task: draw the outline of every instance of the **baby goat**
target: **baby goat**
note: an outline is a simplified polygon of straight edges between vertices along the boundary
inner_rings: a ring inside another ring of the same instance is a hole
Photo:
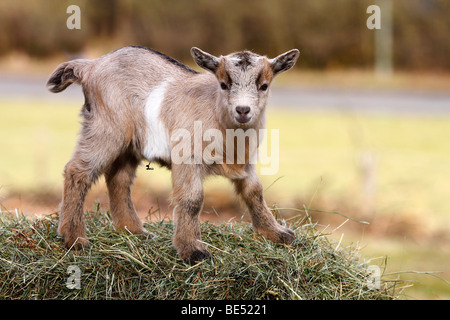
[[[203,179],[209,175],[222,175],[230,179],[248,207],[254,230],[274,242],[291,243],[295,232],[278,224],[264,200],[262,184],[256,174],[253,164],[248,161],[254,154],[245,141],[245,161],[200,161],[192,151],[197,147],[182,149],[184,161],[174,161],[174,149],[179,157],[181,139],[172,137],[182,129],[194,138],[194,122],[201,121],[202,128],[218,130],[225,136],[228,129],[256,130],[264,128],[268,89],[274,76],[293,67],[300,53],[296,48],[271,59],[246,51],[216,57],[195,47],[191,49],[191,54],[197,64],[208,72],[199,73],[168,56],[151,49],[133,46],[122,48],[94,60],[80,59],[60,64],[50,77],[47,84],[49,90],[56,93],[62,91],[72,83],[81,84],[86,101],[81,109],[82,127],[79,140],[72,157],[64,169],[64,188],[59,221],[58,232],[65,240],[65,246],[79,249],[90,244],[86,238],[83,214],[84,199],[91,185],[101,174],[105,175],[110,201],[111,216],[117,228],[136,233],[147,233],[137,215],[130,194],[130,187],[135,176],[136,168],[143,159],[168,167],[172,172],[174,218],[176,226],[173,242],[180,258],[192,264],[210,256],[200,241],[199,215],[203,204]],[[236,160],[237,147],[226,145],[224,140],[223,147],[208,154],[215,159]]]

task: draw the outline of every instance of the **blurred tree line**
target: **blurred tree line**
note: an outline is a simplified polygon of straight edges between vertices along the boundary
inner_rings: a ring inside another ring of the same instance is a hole
[[[366,27],[367,14],[366,9],[371,4],[377,4],[377,0],[154,0],[144,1],[140,0],[0,0],[0,56],[16,52],[23,52],[35,57],[46,57],[61,53],[76,54],[90,47],[104,47],[110,49],[131,44],[151,47],[182,60],[190,60],[189,50],[193,45],[215,54],[225,54],[236,50],[249,49],[272,57],[291,48],[299,48],[302,55],[302,66],[310,68],[359,67],[372,67],[374,58],[374,31]],[[450,71],[450,1],[442,0],[393,0],[394,63],[395,69],[409,69],[422,70],[426,69]],[[71,15],[66,12],[67,7],[73,4],[81,8],[81,30],[69,30],[66,26],[66,20]]]

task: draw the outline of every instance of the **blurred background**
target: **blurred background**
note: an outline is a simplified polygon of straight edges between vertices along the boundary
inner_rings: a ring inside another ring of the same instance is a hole
[[[341,245],[352,244],[359,246],[363,257],[384,268],[389,277],[408,280],[413,286],[404,290],[406,299],[450,299],[450,76],[450,2],[442,0],[357,0],[337,1],[315,0],[246,0],[188,1],[90,0],[32,1],[1,0],[0,6],[0,210],[5,211],[21,211],[30,215],[42,215],[56,212],[61,198],[63,167],[70,158],[79,130],[79,112],[84,100],[80,87],[72,86],[58,95],[49,93],[45,87],[47,77],[59,63],[76,57],[95,58],[125,45],[142,45],[163,52],[198,70],[188,53],[194,45],[216,55],[247,49],[272,57],[293,48],[298,48],[302,54],[294,69],[277,77],[273,83],[268,111],[268,129],[279,129],[280,163],[278,174],[261,177],[264,183],[266,200],[280,218],[304,217],[306,210],[314,222]],[[143,165],[139,170],[133,193],[135,204],[143,219],[171,218],[172,214],[168,199],[170,192],[170,172],[157,166],[149,172]],[[206,183],[205,205],[201,218],[210,221],[248,220],[248,214],[234,196],[231,185],[223,178],[211,178]],[[106,187],[102,178],[91,190],[85,206],[88,211],[97,203],[108,209]],[[69,29],[66,23],[74,13],[66,10],[71,4],[80,7],[80,29]],[[381,9],[381,29],[369,29],[374,12],[366,10],[373,3]]]

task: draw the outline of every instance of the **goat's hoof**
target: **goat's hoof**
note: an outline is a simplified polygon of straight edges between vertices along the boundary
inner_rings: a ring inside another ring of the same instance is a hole
[[[286,244],[290,244],[295,240],[296,236],[294,231],[288,228],[284,227],[280,225],[277,225],[270,229],[262,229],[256,230],[257,232],[265,238],[273,242],[278,243]]]
[[[152,238],[156,235],[150,232],[142,226],[135,228],[130,228],[127,226],[123,226],[125,227],[116,227],[116,230],[120,232],[130,233],[140,238]]]
[[[136,234],[134,234],[139,240],[143,240],[143,241],[157,238],[158,236],[152,232],[146,231],[144,234],[144,232]]]
[[[279,228],[281,229],[278,234],[279,240],[278,242],[286,244],[290,244],[295,240],[296,236],[294,231],[288,228],[283,227]]]
[[[196,250],[191,253],[188,258],[183,259],[185,262],[191,265],[193,265],[202,261],[205,260],[209,259],[211,256],[209,252],[207,250],[203,249],[204,250]]]
[[[86,238],[79,237],[72,240],[65,240],[65,247],[68,249],[72,249],[77,251],[84,250],[89,248],[91,244],[90,243]]]

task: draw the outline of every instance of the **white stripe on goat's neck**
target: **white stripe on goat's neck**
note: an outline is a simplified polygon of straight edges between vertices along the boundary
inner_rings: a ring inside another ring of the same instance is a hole
[[[159,158],[165,160],[170,160],[170,146],[171,144],[168,130],[160,119],[161,108],[165,95],[168,82],[167,80],[152,89],[147,98],[145,106],[146,128],[146,143],[143,150],[143,156],[150,162],[156,158]]]

